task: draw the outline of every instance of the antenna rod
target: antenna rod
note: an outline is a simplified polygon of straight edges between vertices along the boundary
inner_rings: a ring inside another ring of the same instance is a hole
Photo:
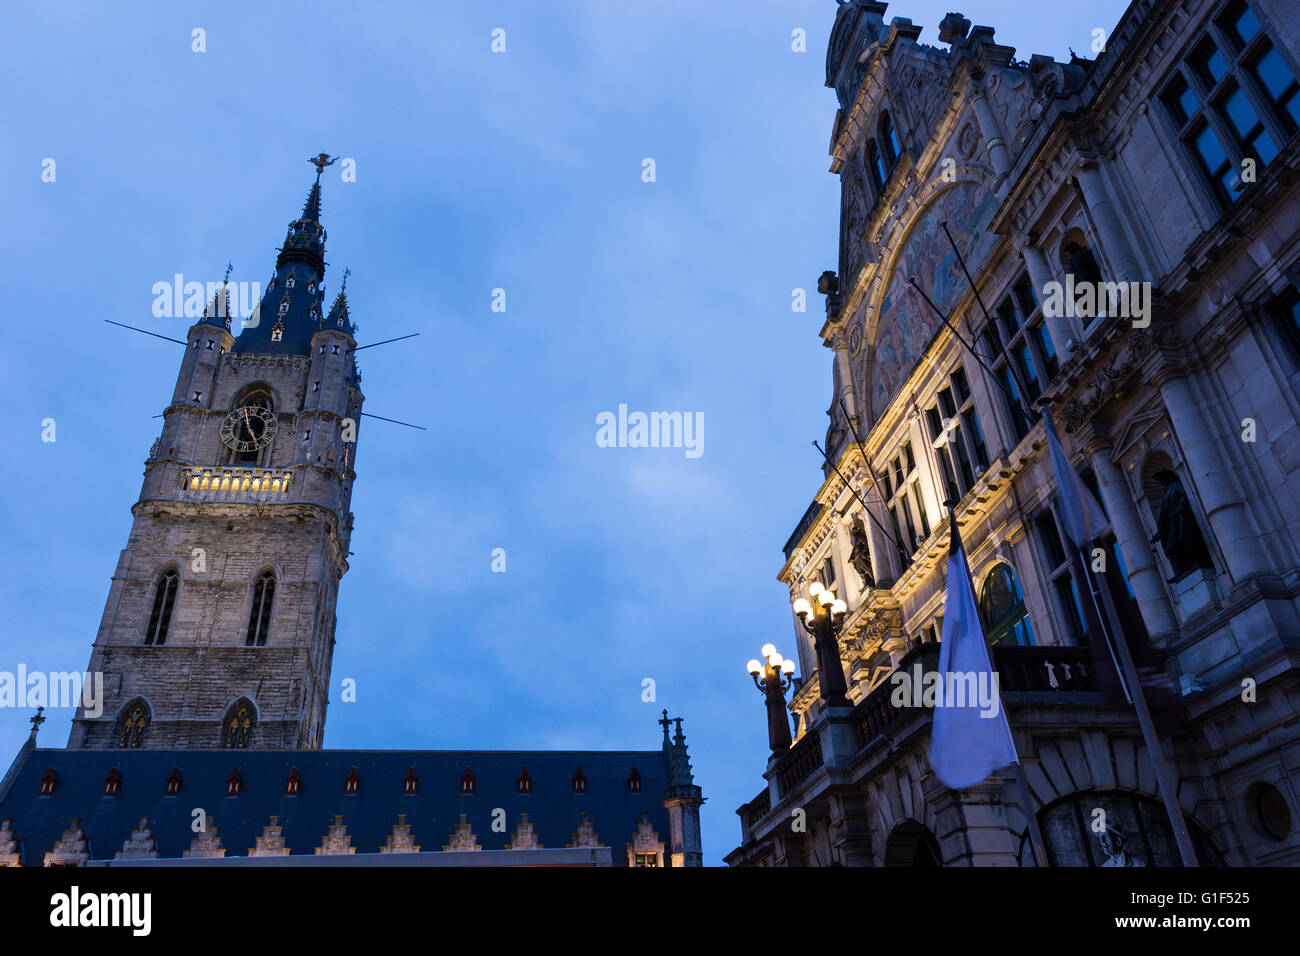
[[[849,413],[842,396],[838,396],[838,402],[846,421],[853,432],[854,438],[864,462],[865,467],[873,487],[881,501],[888,507],[886,500],[879,492],[879,481],[875,474],[868,455],[857,428],[857,424]],[[901,554],[903,549],[898,538],[883,528]]]
[[[184,341],[158,334],[110,320],[105,319],[104,321],[111,324],[139,332],[144,334],[163,339],[183,345],[188,344]]]
[[[360,414],[365,417],[370,417],[389,422],[421,430],[428,430],[426,427],[412,424],[393,419],[388,418],[364,412]]]
[[[966,349],[1013,404],[1016,409],[1026,416],[1026,422],[1034,422],[1034,416],[1026,408],[1023,398],[1016,396],[1002,379],[992,370],[983,356],[962,336],[960,332],[920,288],[913,278],[909,278],[908,282],[917,291],[936,314],[940,320],[952,333],[960,344]],[[1018,381],[1014,368],[1012,366],[1012,376]],[[1015,365],[1009,359],[1009,366]]]
[[[905,565],[908,557],[900,543],[871,511],[856,490],[840,472],[825,450],[824,451],[815,439],[812,443],[823,456],[826,461],[857,500],[867,515],[872,521],[886,536],[894,545],[898,552],[902,561]]]
[[[411,338],[419,335],[420,333],[416,332],[411,334],[391,339],[360,346],[351,350],[353,352],[372,347]]]

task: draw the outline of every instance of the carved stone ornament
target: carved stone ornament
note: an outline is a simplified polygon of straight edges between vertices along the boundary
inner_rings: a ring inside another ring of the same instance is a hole
[[[1092,381],[1061,412],[1060,419],[1067,432],[1072,432],[1095,414],[1097,410],[1114,397],[1124,398],[1123,386],[1141,363],[1156,350],[1157,345],[1177,346],[1177,336],[1170,330],[1162,331],[1159,342],[1150,329],[1135,329],[1109,363],[1098,369]]]

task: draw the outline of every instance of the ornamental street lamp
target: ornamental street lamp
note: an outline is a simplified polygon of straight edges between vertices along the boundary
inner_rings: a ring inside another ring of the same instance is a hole
[[[765,661],[749,660],[747,668],[756,686],[765,696],[768,721],[769,745],[775,757],[791,747],[790,725],[786,715],[785,691],[790,688],[795,665],[793,660],[783,658],[771,643],[764,645],[761,652]]]
[[[803,597],[793,601],[793,608],[805,629],[813,638],[818,663],[820,695],[828,707],[852,707],[846,695],[847,686],[839,653],[838,638],[848,606],[819,582],[814,581],[809,588],[812,603]]]

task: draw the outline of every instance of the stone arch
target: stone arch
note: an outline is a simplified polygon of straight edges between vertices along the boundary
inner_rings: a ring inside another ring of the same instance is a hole
[[[135,695],[119,708],[113,725],[113,746],[124,749],[137,749],[143,746],[148,730],[153,722],[153,707],[144,695]]]
[[[263,381],[257,381],[248,384],[239,389],[232,397],[230,405],[231,410],[250,403],[251,399],[260,397],[270,404],[263,406],[274,413],[280,407],[280,397],[278,391],[268,383]]]
[[[1148,521],[1148,527],[1153,533],[1157,528],[1163,505],[1164,485],[1157,476],[1165,471],[1177,476],[1183,489],[1193,526],[1200,540],[1202,566],[1215,571],[1214,539],[1194,487],[1184,480],[1178,466],[1167,452],[1161,449],[1153,449],[1144,456],[1139,472],[1141,487],[1140,506],[1145,509]],[[1160,547],[1160,552],[1164,553],[1164,560],[1171,573],[1175,573],[1173,558]]]
[[[945,314],[952,313],[971,291],[938,223],[948,220],[955,238],[961,246],[963,229],[968,229],[974,241],[965,243],[961,253],[976,268],[996,239],[983,228],[997,199],[980,166],[966,166],[969,175],[950,183],[938,176],[909,199],[910,214],[899,229],[880,243],[889,252],[880,262],[864,308],[865,341],[869,351],[869,380],[863,383],[874,420],[893,399],[943,323],[906,282],[913,272],[923,290]],[[960,204],[959,195],[966,190],[969,200]],[[964,215],[966,222],[954,221],[956,215]]]
[[[222,746],[227,749],[246,749],[250,746],[253,734],[258,724],[258,712],[256,704],[248,696],[239,696],[226,709],[221,720],[220,737]]]
[[[1157,795],[1128,789],[1113,789],[1108,791],[1082,790],[1067,794],[1037,812],[1050,864],[1054,866],[1127,867],[1178,866],[1177,850],[1162,802]],[[1200,866],[1215,867],[1225,866],[1223,856],[1205,829],[1185,810],[1183,814]],[[1026,829],[1019,837],[1018,859],[1021,866],[1036,866]]]
[[[248,580],[248,587],[241,624],[242,646],[265,646],[269,641],[271,626],[276,607],[282,598],[284,575],[277,561],[265,561],[259,565]]]
[[[888,852],[888,844],[883,835],[893,833],[895,829],[909,821],[919,824],[932,834],[939,831],[938,813],[926,796],[922,782],[931,771],[925,751],[923,747],[907,754],[894,764],[886,774],[865,783],[865,790],[871,823],[873,860],[883,866]],[[941,862],[944,858],[942,851],[937,855]]]
[[[1021,747],[1021,757],[1033,804],[1040,811],[1077,792],[1097,792],[1126,791],[1160,801],[1153,769],[1142,739],[1127,728],[1121,728],[1114,734],[1102,729],[1082,731],[1079,737],[1033,737],[1030,748]],[[1214,796],[1200,780],[1184,777],[1179,781],[1178,802],[1185,816],[1199,826],[1215,846],[1231,846],[1233,842],[1230,823]],[[1021,838],[1027,830],[1022,813],[1008,815],[1008,823]],[[1015,787],[1007,783],[1008,798]]]
[[[913,819],[908,819],[897,825],[887,838],[884,856],[884,867],[911,867],[920,868],[939,867],[943,865],[940,847],[932,832],[920,822]]]

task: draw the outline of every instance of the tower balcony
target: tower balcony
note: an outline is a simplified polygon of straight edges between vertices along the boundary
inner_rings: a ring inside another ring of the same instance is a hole
[[[292,472],[284,469],[265,468],[217,467],[191,467],[181,475],[181,490],[209,501],[228,501],[287,496],[292,480]]]

